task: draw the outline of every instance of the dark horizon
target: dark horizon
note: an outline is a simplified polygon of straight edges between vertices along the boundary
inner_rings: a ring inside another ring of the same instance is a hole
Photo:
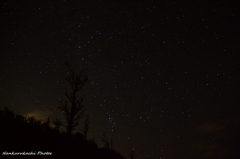
[[[97,159],[101,158],[110,159],[114,158],[117,159],[125,159],[122,155],[117,152],[109,145],[108,137],[104,139],[108,139],[103,142],[105,144],[104,147],[99,147],[95,140],[91,140],[87,139],[86,133],[79,133],[81,132],[74,133],[72,132],[70,133],[66,131],[64,132],[59,131],[59,128],[56,124],[55,127],[50,126],[51,122],[48,117],[48,120],[43,122],[32,117],[28,117],[16,114],[11,110],[6,107],[0,111],[0,123],[1,129],[0,133],[1,147],[0,145],[1,156],[16,156],[14,157],[23,156],[27,156],[31,158],[36,158],[36,156],[49,157],[58,159],[63,158],[69,158],[73,159],[77,158],[88,159]]]
[[[63,62],[69,62],[73,69],[77,71],[85,70],[90,80],[83,88],[80,95],[83,99],[86,114],[90,114],[89,137],[98,139],[103,130],[113,139],[113,146],[115,150],[127,157],[133,148],[137,159],[151,158],[172,159],[177,158],[192,159],[200,158],[209,159],[221,157],[228,158],[231,154],[238,155],[240,126],[239,107],[240,98],[239,79],[239,39],[240,41],[238,6],[232,2],[222,1],[205,2],[201,1],[187,2],[164,1],[158,2],[154,1],[124,2],[110,1],[74,1],[60,0],[56,2],[44,1],[38,2],[25,1],[21,2],[12,2],[4,1],[1,6],[1,29],[0,96],[0,109],[7,107],[19,114],[32,116],[42,120],[47,120],[47,117],[63,119],[62,114],[58,109],[58,102],[64,95],[64,89],[68,86],[64,79],[68,71]]]

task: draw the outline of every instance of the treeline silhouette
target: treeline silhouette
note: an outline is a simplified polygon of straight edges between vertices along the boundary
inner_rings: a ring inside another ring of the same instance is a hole
[[[106,147],[104,148],[99,148],[95,141],[91,140],[87,140],[85,136],[80,133],[76,133],[68,136],[66,132],[61,132],[56,128],[51,127],[49,119],[44,122],[37,120],[33,117],[26,117],[21,115],[17,115],[11,110],[5,108],[0,111],[0,139],[1,157],[3,152],[36,152],[40,151],[45,152],[50,152],[52,153],[51,157],[60,159],[63,158],[76,159],[74,158],[83,159],[125,159],[122,155],[112,149]],[[37,156],[27,156],[34,159]]]

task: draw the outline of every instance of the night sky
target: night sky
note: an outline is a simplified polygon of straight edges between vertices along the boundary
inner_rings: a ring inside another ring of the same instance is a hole
[[[212,1],[208,2],[194,1],[181,3],[168,0],[162,1],[147,0],[134,2],[128,1],[83,0],[79,1],[60,0],[56,1],[25,1],[9,1],[1,2],[0,25],[1,29],[0,78],[0,108],[8,107],[18,114],[32,115],[41,120],[46,120],[48,116],[52,118],[62,118],[62,113],[57,108],[59,99],[64,97],[64,88],[68,86],[64,78],[67,74],[68,70],[64,62],[68,62],[75,71],[85,70],[90,80],[81,91],[86,113],[90,115],[90,127],[88,138],[95,138],[97,142],[103,130],[113,139],[113,148],[125,156],[127,156],[133,148],[137,159],[167,159],[182,158],[186,159],[209,158],[233,158],[239,155],[240,111],[239,107],[240,97],[239,76],[240,38],[239,7],[231,2],[219,1]]]

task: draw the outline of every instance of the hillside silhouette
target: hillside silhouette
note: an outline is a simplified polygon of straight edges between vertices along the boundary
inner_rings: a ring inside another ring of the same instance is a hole
[[[55,158],[59,159],[63,158],[64,159],[69,158],[73,159],[77,158],[86,159],[102,159],[100,158],[109,159],[125,159],[122,155],[112,149],[106,148],[99,148],[97,144],[92,140],[87,140],[84,135],[78,132],[69,136],[66,132],[61,132],[57,129],[50,126],[50,122],[49,119],[44,122],[37,120],[33,117],[25,117],[21,115],[17,115],[12,111],[7,108],[3,108],[5,109],[0,110],[0,143],[1,157],[4,152],[35,152],[36,154],[26,157],[34,158],[38,155],[40,155],[36,153],[44,153],[49,152],[53,154],[47,157]]]

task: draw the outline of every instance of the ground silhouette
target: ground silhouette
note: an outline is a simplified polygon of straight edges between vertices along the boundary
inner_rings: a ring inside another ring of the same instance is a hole
[[[122,155],[112,149],[106,148],[99,148],[97,144],[92,140],[87,140],[84,134],[78,133],[69,136],[67,133],[61,132],[58,129],[50,127],[50,122],[49,118],[45,123],[37,120],[33,117],[26,117],[19,115],[15,115],[15,113],[7,108],[3,108],[5,109],[0,110],[0,143],[1,157],[3,157],[3,153],[16,152],[31,152],[36,153],[36,155],[27,156],[30,158],[36,158],[36,157],[37,153],[41,153],[48,152],[52,153],[51,158],[64,159],[68,158],[75,159],[75,158],[82,159],[125,159]]]

